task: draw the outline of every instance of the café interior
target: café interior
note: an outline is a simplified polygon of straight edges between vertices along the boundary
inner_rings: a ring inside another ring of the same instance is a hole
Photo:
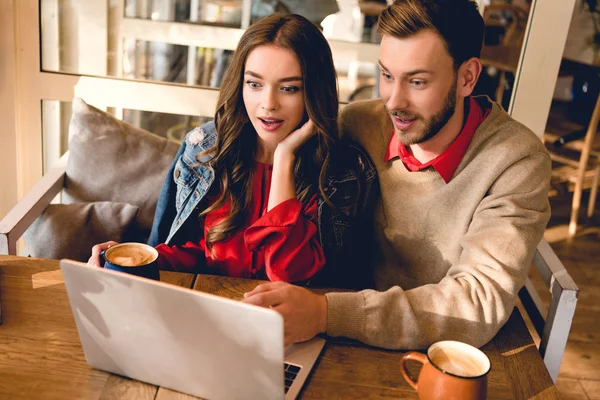
[[[0,376],[0,398],[128,398],[181,399],[195,397],[87,367],[56,260],[65,257],[86,261],[90,246],[100,239],[90,231],[101,230],[104,236],[121,237],[123,226],[99,226],[82,218],[72,203],[111,202],[122,204],[139,202],[132,190],[117,190],[119,175],[99,178],[98,170],[84,164],[94,157],[95,148],[78,145],[77,156],[68,137],[73,130],[93,132],[116,129],[137,139],[151,134],[179,147],[187,132],[213,118],[218,90],[238,40],[249,25],[274,12],[301,14],[317,25],[331,46],[336,69],[341,108],[350,103],[379,97],[377,16],[391,0],[84,0],[2,0],[0,7],[0,108],[2,119],[0,155]],[[477,0],[486,26],[481,61],[484,68],[474,93],[488,96],[535,133],[545,145],[553,161],[550,191],[551,218],[512,317],[496,339],[483,348],[493,364],[488,380],[488,399],[520,398],[600,399],[600,344],[596,325],[600,310],[600,205],[596,198],[600,180],[600,135],[596,135],[600,116],[600,7],[595,0]],[[401,354],[343,341],[329,343],[302,393],[303,398],[418,398],[399,373]],[[218,280],[202,283],[196,277],[165,274],[161,280],[199,290],[236,298],[247,283],[231,284]],[[91,198],[77,198],[66,185],[70,170],[84,182],[90,182]],[[151,224],[153,210],[138,213],[139,223]],[[93,186],[105,185],[113,198],[102,198]],[[107,218],[113,218],[116,207],[104,208]],[[112,146],[106,154],[120,150]]]

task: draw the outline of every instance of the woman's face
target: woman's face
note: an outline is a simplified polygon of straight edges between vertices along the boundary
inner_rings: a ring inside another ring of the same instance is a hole
[[[264,154],[271,154],[280,142],[294,130],[298,128],[302,121],[305,110],[301,67],[295,54],[289,50],[272,45],[262,45],[251,51],[246,60],[244,72],[243,97],[245,107],[249,118],[258,136],[258,152]]]

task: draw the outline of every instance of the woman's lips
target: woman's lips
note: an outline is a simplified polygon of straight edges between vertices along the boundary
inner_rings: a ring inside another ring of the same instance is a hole
[[[283,125],[284,121],[279,119],[271,118],[262,118],[258,117],[259,120],[262,128],[267,131],[274,131],[278,129]]]
[[[416,118],[412,119],[402,119],[398,117],[394,116],[392,117],[395,127],[400,130],[408,130],[416,120]]]

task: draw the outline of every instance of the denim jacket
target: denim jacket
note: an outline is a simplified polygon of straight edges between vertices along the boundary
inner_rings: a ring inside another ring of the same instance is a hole
[[[332,155],[325,191],[334,207],[330,205],[319,195],[316,226],[326,259],[326,267],[310,282],[319,285],[332,285],[356,288],[365,287],[364,274],[360,273],[363,262],[361,258],[368,253],[366,248],[370,233],[369,209],[374,203],[373,193],[377,192],[377,180],[375,168],[366,153],[357,145],[340,141]],[[148,243],[153,246],[163,242],[169,245],[181,245],[193,237],[197,237],[200,227],[198,216],[201,210],[200,204],[213,184],[215,175],[214,171],[210,166],[210,156],[198,156],[204,151],[214,146],[217,138],[215,123],[211,121],[193,130],[187,134],[168,172],[159,196],[152,229]]]

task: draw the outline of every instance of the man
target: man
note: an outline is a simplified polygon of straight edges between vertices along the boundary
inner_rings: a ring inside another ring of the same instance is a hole
[[[479,59],[484,26],[476,5],[472,0],[398,0],[380,14],[378,30],[382,37],[379,65],[381,69],[381,99],[350,104],[339,118],[343,133],[363,146],[371,156],[379,174],[380,194],[374,217],[376,248],[372,267],[375,289],[354,293],[335,293],[319,296],[299,287],[280,283],[263,284],[245,295],[246,302],[275,308],[284,316],[286,343],[308,339],[320,332],[357,339],[369,345],[403,349],[424,348],[437,340],[454,339],[481,346],[489,341],[510,316],[517,293],[524,283],[536,246],[542,237],[550,213],[547,195],[551,170],[549,158],[540,140],[528,129],[513,119],[487,97],[470,97],[482,69]]]

